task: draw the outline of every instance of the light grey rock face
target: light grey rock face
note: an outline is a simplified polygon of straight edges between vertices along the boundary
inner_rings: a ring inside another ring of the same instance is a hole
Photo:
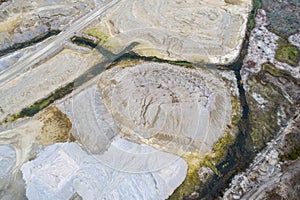
[[[151,63],[144,63],[132,67],[124,68],[116,67],[110,70],[104,72],[101,76],[99,84],[103,94],[103,98],[108,110],[120,125],[122,133],[136,139],[161,148],[169,152],[179,154],[186,151],[194,151],[198,150],[202,153],[210,151],[213,145],[224,133],[225,126],[231,121],[231,99],[226,87],[222,81],[208,72],[204,71],[184,68],[167,64]]]
[[[187,169],[187,165],[179,156],[173,164],[159,170],[145,173],[146,172],[135,173],[125,172],[121,172],[102,163],[100,155],[96,155],[88,154],[84,151],[75,143],[58,143],[47,147],[39,155],[35,160],[25,163],[22,168],[23,176],[26,183],[26,194],[29,199],[68,199],[75,196],[85,199],[165,199],[172,193],[175,188],[179,186],[185,177]],[[127,161],[122,163],[128,167],[141,164],[142,160],[132,160],[127,157],[122,157],[123,161]],[[146,152],[149,147],[141,146],[131,143],[134,147]],[[113,150],[109,150],[101,156],[110,155]],[[117,143],[127,142],[122,139],[116,139]],[[157,163],[164,160],[159,159]],[[141,165],[148,165],[147,162]],[[177,157],[172,155],[167,154],[172,157]]]
[[[4,185],[0,186],[0,194],[1,200],[12,200],[10,199],[18,200],[22,200],[27,199],[25,193],[25,183],[23,179],[22,174],[20,170],[19,170],[13,175],[9,174],[9,176],[5,178],[6,180],[5,182],[2,180],[1,179],[2,183],[5,183]]]
[[[16,160],[16,153],[14,149],[11,146],[7,145],[1,145],[0,148],[0,180],[9,174],[9,172],[15,164]]]

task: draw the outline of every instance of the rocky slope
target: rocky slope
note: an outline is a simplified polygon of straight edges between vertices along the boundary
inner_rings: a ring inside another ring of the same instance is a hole
[[[298,112],[293,119],[289,122],[287,127],[280,132],[280,135],[267,144],[267,147],[257,155],[253,162],[250,166],[248,170],[234,177],[232,181],[231,186],[225,193],[222,199],[294,199],[298,199],[300,192],[299,188],[300,166],[299,150],[300,140],[300,116]]]
[[[250,35],[247,52],[244,61],[236,60],[242,67],[240,72],[235,67],[217,66],[210,63],[228,63],[234,60],[239,52],[246,29],[246,21],[252,2],[247,0],[231,1],[152,1],[121,1],[107,14],[79,34],[87,39],[81,42],[68,43],[64,50],[13,80],[1,85],[0,96],[0,119],[3,123],[0,132],[0,196],[4,198],[26,198],[86,199],[97,198],[141,199],[165,199],[175,191],[173,198],[200,198],[199,188],[217,177],[222,183],[229,180],[232,173],[224,174],[227,169],[237,172],[246,153],[250,152],[249,159],[260,151],[247,171],[235,176],[223,199],[250,199],[279,198],[292,199],[300,193],[297,188],[299,173],[299,73],[299,25],[293,22],[298,15],[291,16],[286,13],[300,10],[297,1],[262,1],[262,9],[258,10],[254,28]],[[94,6],[92,2],[75,1],[73,9],[68,9],[70,5],[53,5],[49,1],[22,7],[23,11],[14,10],[7,2],[0,5],[7,10],[0,29],[3,48],[19,42],[18,37],[31,38],[39,34],[31,34],[32,30],[43,25],[35,24],[30,20],[37,17],[34,11],[38,10],[42,21],[53,20],[45,23],[52,28],[60,27]],[[27,52],[22,50],[11,57],[2,57],[0,70],[18,62],[19,56]],[[16,121],[21,116],[17,113],[26,108],[32,118]],[[276,19],[281,16],[279,22],[285,22],[284,28],[279,28]],[[55,13],[64,13],[65,17],[55,18]],[[17,17],[23,13],[24,20],[20,24]],[[62,95],[55,96],[53,91],[58,88]],[[226,155],[233,156],[231,160],[223,160]],[[250,139],[249,143],[245,142],[244,137]],[[73,82],[69,88],[64,86]],[[80,10],[76,5],[85,7]],[[246,52],[243,48],[242,59]],[[220,195],[215,193],[208,197]],[[84,45],[79,48],[75,44]],[[103,72],[106,66],[110,68]],[[219,189],[223,187],[216,184]]]
[[[223,82],[208,71],[191,69],[164,64],[152,63],[143,63],[135,66],[129,67],[123,69],[117,66],[110,70],[104,72],[101,76],[99,84],[103,95],[103,99],[108,110],[116,121],[120,124],[121,131],[138,142],[142,141],[154,146],[165,151],[174,153],[179,155],[187,151],[193,152],[198,151],[203,155],[206,152],[210,151],[214,143],[224,134],[226,126],[231,123],[232,114],[231,95]]]
[[[249,114],[250,132],[254,145],[254,150],[263,150],[258,154],[248,170],[236,176],[231,183],[230,188],[225,192],[224,199],[298,199],[299,195],[299,120],[300,62],[300,53],[299,37],[300,25],[296,22],[300,20],[298,13],[299,5],[296,1],[274,1],[262,0],[262,7],[259,11],[255,20],[256,24],[249,41],[248,53],[244,61],[243,67],[241,71],[246,91],[246,95],[249,106]],[[296,11],[295,15],[287,14]]]

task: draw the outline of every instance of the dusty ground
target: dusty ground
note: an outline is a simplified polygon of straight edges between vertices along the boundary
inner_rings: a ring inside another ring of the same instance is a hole
[[[238,101],[239,97],[235,74],[218,70],[189,69],[164,63],[147,62],[124,68],[116,66],[100,75],[100,80],[95,79],[87,84],[82,85],[70,94],[26,121],[19,121],[15,127],[0,132],[0,145],[11,145],[16,152],[16,156],[11,153],[11,160],[15,162],[14,167],[8,166],[9,176],[16,176],[20,182],[20,194],[24,194],[24,184],[19,170],[22,165],[26,181],[30,185],[27,189],[27,196],[34,195],[30,191],[49,185],[58,185],[55,195],[65,195],[59,192],[64,188],[72,189],[67,196],[80,195],[90,199],[88,192],[100,193],[93,185],[91,190],[83,190],[84,186],[78,179],[69,185],[69,178],[74,175],[72,170],[82,169],[80,177],[86,184],[103,183],[102,177],[106,177],[110,187],[116,188],[115,195],[130,195],[117,186],[120,182],[122,178],[124,184],[129,184],[131,191],[149,198],[166,198],[180,185],[186,175],[198,179],[192,172],[185,172],[188,162],[196,163],[194,171],[198,175],[199,163],[198,153],[205,155],[222,136],[235,128],[237,119],[241,115]],[[145,56],[154,56],[170,60],[184,60],[193,62],[224,63],[232,62],[238,54],[246,29],[246,21],[251,5],[251,0],[203,1],[188,0],[184,1],[122,1],[107,14],[85,29],[85,34],[95,37],[106,50],[107,55],[102,55],[95,50],[88,50],[84,47],[78,48],[69,43],[63,51],[13,80],[0,87],[0,121],[10,114],[17,113],[38,100],[47,96],[56,89],[69,83],[92,67],[135,41],[140,43],[132,51]],[[10,12],[0,29],[5,45],[18,41],[18,37],[31,36],[19,21],[19,14]],[[65,12],[65,20],[81,14],[68,9],[63,5],[37,8],[45,17],[48,13],[50,19],[55,10]],[[273,58],[276,38],[262,27],[256,29],[258,34],[266,33],[266,39],[270,40],[270,45],[264,45],[266,55]],[[197,159],[183,159],[165,152],[182,155],[182,152],[197,153]],[[258,41],[263,45],[265,41],[251,39],[250,54],[256,56],[260,53],[253,44]],[[135,176],[131,174],[147,169],[157,170],[150,176]],[[142,180],[152,185],[151,190],[147,187],[137,189],[134,182]],[[2,180],[1,188],[9,188],[13,180],[9,178]],[[252,94],[253,98],[263,107],[264,99],[258,94]],[[36,9],[34,5],[23,12],[25,18]],[[54,18],[51,27],[57,27],[65,23]],[[287,67],[288,71],[297,79],[297,68]],[[217,173],[209,162],[207,171],[211,174]],[[299,46],[297,37],[290,36],[290,40]],[[41,164],[42,170],[28,171],[37,167],[36,163]],[[259,62],[253,69],[259,69],[258,65],[265,62],[263,57]],[[14,41],[6,38],[18,34]],[[72,165],[70,169],[64,164],[66,160]],[[100,159],[100,164],[93,161],[95,157]],[[174,157],[181,164],[171,162]],[[89,10],[93,3],[83,7]],[[34,25],[29,20],[28,29]],[[53,163],[43,156],[51,157]],[[64,143],[73,140],[77,143]],[[94,180],[89,179],[97,173]],[[280,63],[279,67],[284,68],[284,64]],[[211,156],[217,156],[216,151]],[[124,174],[121,170],[129,172]],[[35,175],[42,177],[36,179]]]
[[[251,8],[251,0],[227,1],[220,0],[216,1],[199,0],[177,1],[170,0],[166,1],[149,0],[145,1],[131,1],[123,1],[99,22],[95,22],[93,27],[97,29],[105,40],[104,46],[113,51],[118,51],[125,45],[135,41],[140,42],[140,45],[136,47],[134,51],[142,55],[151,56],[157,56],[161,58],[175,60],[185,60],[193,62],[224,63],[232,62],[238,55],[245,32],[248,13]]]
[[[108,110],[119,124],[122,132],[145,142],[165,151],[180,154],[187,151],[199,151],[202,155],[206,152],[210,151],[214,143],[224,134],[226,125],[231,122],[232,113],[231,96],[224,83],[217,77],[207,71],[197,70],[174,66],[167,64],[160,64],[154,63],[144,63],[134,66],[125,68],[115,67],[101,74],[99,85],[102,91],[103,99]]]
[[[5,119],[10,114],[14,114],[20,112],[22,109],[47,96],[56,89],[61,87],[72,81],[84,72],[102,59],[101,55],[96,53],[84,54],[69,49],[65,49],[54,57],[39,65],[39,66],[24,73],[17,78],[1,86],[0,95],[0,103],[1,111],[0,120]]]
[[[62,30],[66,26],[70,24],[74,19],[78,18],[91,9],[95,7],[95,2],[91,0],[89,1],[77,1],[71,0],[65,1],[49,0],[51,1],[37,0],[33,1],[25,0],[12,0],[0,4],[0,50],[7,49],[13,46],[13,45],[28,42],[34,38],[51,30]]]

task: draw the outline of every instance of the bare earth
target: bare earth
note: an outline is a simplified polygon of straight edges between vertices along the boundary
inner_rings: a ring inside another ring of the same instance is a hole
[[[164,1],[154,0],[127,0],[121,2],[99,22],[95,22],[93,27],[99,29],[102,33],[108,37],[107,42],[103,45],[111,50],[116,51],[120,50],[125,45],[135,41],[140,42],[139,46],[135,48],[135,52],[148,56],[157,56],[161,58],[175,60],[187,60],[193,62],[222,63],[228,63],[233,61],[238,55],[245,32],[247,19],[251,6],[251,0],[227,1],[232,3],[227,3],[222,0],[211,1],[207,0],[192,0],[180,1],[168,0]]]
[[[189,153],[200,157],[211,151],[213,146],[227,131],[239,109],[239,105],[236,101],[239,95],[234,73],[215,70],[188,68],[164,63],[146,62],[139,62],[115,66],[77,88],[71,93],[31,118],[7,124],[3,120],[51,94],[55,90],[73,81],[96,64],[111,60],[109,56],[118,53],[134,41],[140,43],[132,50],[142,56],[153,56],[170,60],[181,60],[198,63],[218,63],[222,64],[232,62],[238,55],[245,32],[247,19],[252,0],[227,1],[191,0],[180,1],[176,0],[122,0],[82,31],[78,29],[78,35],[87,35],[99,39],[99,45],[108,51],[107,55],[84,47],[78,47],[70,42],[73,32],[62,38],[61,50],[50,55],[45,52],[45,59],[35,60],[30,55],[31,48],[2,57],[0,63],[1,76],[5,77],[6,70],[18,63],[21,67],[21,72],[6,82],[0,82],[0,89],[0,161],[6,161],[0,164],[0,197],[11,198],[18,194],[15,199],[22,199],[26,197],[30,199],[76,199],[82,197],[86,199],[97,199],[101,198],[114,199],[167,199],[188,175],[188,162],[183,155]],[[51,29],[65,29],[75,19],[83,15],[96,5],[103,5],[98,1],[86,1],[78,0],[61,4],[57,1],[35,1],[31,4],[26,1],[12,1],[12,5],[19,5],[17,10],[7,3],[0,4],[5,11],[0,11],[0,49],[4,49],[16,43],[25,42]],[[39,64],[30,67],[21,65],[27,55]],[[40,46],[30,47],[38,52]],[[40,21],[34,23],[39,16]],[[128,190],[124,191],[124,184]]]

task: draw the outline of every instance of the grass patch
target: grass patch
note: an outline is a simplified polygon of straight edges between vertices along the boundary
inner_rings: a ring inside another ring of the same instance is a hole
[[[95,37],[99,39],[99,44],[102,44],[106,42],[109,37],[109,36],[105,34],[100,31],[98,30],[100,29],[94,28],[92,29],[91,29],[87,31],[86,30],[86,34],[90,35],[91,36]]]
[[[263,79],[264,73],[268,73],[275,77],[281,77],[285,79],[289,82],[293,82],[296,86],[299,86],[300,84],[298,79],[293,77],[288,71],[280,69],[276,67],[271,63],[270,62],[266,62],[261,65],[261,71],[257,74],[258,78],[259,78]]]
[[[281,70],[277,68],[271,63],[268,62],[263,64],[262,63],[261,68],[262,70],[267,72],[273,76],[278,77],[284,76],[283,75],[283,74]]]
[[[183,156],[188,165],[188,169],[186,177],[184,181],[174,192],[168,199],[171,200],[183,199],[183,197],[198,189],[198,188],[201,183],[198,173],[199,168],[202,166],[201,160],[198,153],[194,153],[193,155],[192,153]]]
[[[226,133],[225,135],[216,142],[213,148],[214,155],[213,156],[213,161],[216,163],[218,163],[222,161],[225,157],[229,146],[231,146],[234,142],[235,141],[233,137],[230,133]]]
[[[153,56],[148,57],[146,56],[142,56],[133,52],[129,52],[131,53],[127,53],[115,60],[110,66],[110,68],[115,66],[119,64],[121,62],[125,60],[135,63],[135,61],[142,62],[151,62],[166,63],[179,66],[190,68],[194,68],[194,64],[190,62],[179,60],[178,61],[166,60]]]
[[[225,0],[225,3],[236,5],[239,5],[240,3],[240,1],[238,0]]]
[[[201,167],[207,167],[211,169],[217,176],[221,176],[221,174],[218,170],[216,166],[219,163],[224,160],[227,153],[228,148],[235,142],[235,138],[229,133],[227,133],[215,143],[213,149],[213,153],[207,153],[203,158],[199,156],[199,153],[189,154],[183,156],[184,160],[188,163],[188,170],[186,178],[183,183],[179,186],[169,198],[171,200],[183,199],[183,197],[188,195],[194,191],[198,190],[200,186],[201,182],[199,177],[198,172]]]
[[[297,66],[299,59],[300,55],[299,51],[297,47],[291,44],[286,40],[282,39],[280,39],[276,42],[278,42],[278,47],[276,50],[275,55],[275,59],[281,62],[288,64],[292,66]]]
[[[291,160],[296,160],[300,155],[300,148],[299,146],[296,150],[295,148],[295,151],[289,153],[284,155],[280,156],[280,160],[282,161]]]
[[[249,19],[247,26],[247,27],[249,31],[253,29],[255,26],[255,17],[257,13],[257,10],[262,7],[262,5],[261,0],[253,0],[253,8],[250,14]]]

